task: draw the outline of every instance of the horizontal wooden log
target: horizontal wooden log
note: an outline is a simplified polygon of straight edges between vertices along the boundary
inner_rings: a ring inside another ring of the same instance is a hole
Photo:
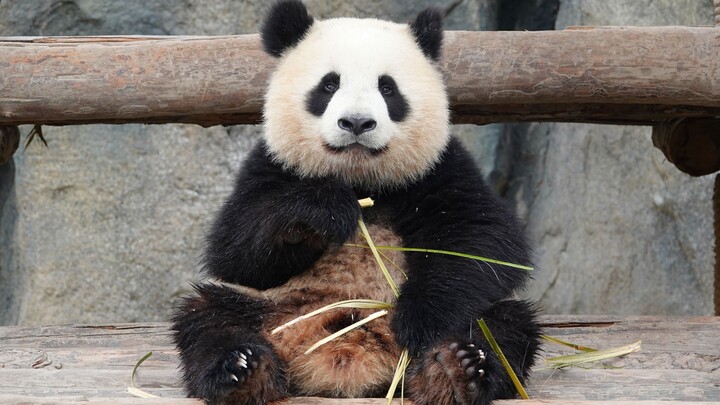
[[[720,404],[720,317],[672,318],[652,317],[566,316],[546,316],[541,318],[545,334],[581,345],[598,348],[616,347],[642,339],[642,350],[623,358],[610,360],[602,364],[591,364],[588,369],[577,368],[558,371],[543,369],[543,363],[539,363],[526,387],[534,401],[497,401],[495,405],[537,405],[550,403],[564,405],[660,405]],[[81,326],[0,327],[0,403],[75,403],[79,402],[136,404],[145,403],[200,403],[185,399],[177,368],[178,358],[166,323]],[[387,403],[382,399],[351,399],[293,398],[281,404],[286,405],[379,405]],[[136,384],[145,391],[161,397],[153,401],[132,398],[127,392],[133,368],[139,359],[151,350],[154,354],[137,369]],[[553,344],[544,343],[542,358],[570,353],[570,349]]]
[[[668,27],[616,28],[588,28],[538,32],[447,32],[443,57],[440,64],[446,78],[455,123],[482,123],[509,121],[559,121],[646,124],[681,117],[720,117],[720,31],[709,27]],[[275,61],[262,52],[257,34],[221,37],[0,37],[0,125],[30,124],[145,123],[183,122],[204,125],[255,123],[260,121],[263,93]]]

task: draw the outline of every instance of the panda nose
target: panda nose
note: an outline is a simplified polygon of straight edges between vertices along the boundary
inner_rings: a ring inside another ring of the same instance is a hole
[[[377,125],[376,121],[370,118],[362,117],[345,117],[338,120],[338,126],[342,129],[357,135],[373,130]]]

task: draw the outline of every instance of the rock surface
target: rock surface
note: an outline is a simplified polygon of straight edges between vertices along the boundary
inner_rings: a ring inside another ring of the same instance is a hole
[[[203,234],[217,208],[230,190],[233,174],[258,135],[259,127],[202,128],[188,125],[44,127],[49,149],[36,142],[23,152],[22,146],[11,163],[0,166],[0,324],[55,324],[77,322],[166,321],[175,303],[196,276]],[[537,281],[530,291],[550,313],[710,313],[711,303],[712,257],[711,246],[710,179],[690,179],[676,172],[650,144],[649,129],[554,124],[527,125],[457,126],[454,131],[478,153],[480,163],[494,184],[518,204],[539,244]],[[0,0],[0,35],[100,35],[104,34],[219,35],[255,32],[266,1],[75,0]],[[307,0],[315,17],[368,16],[408,21],[421,9],[432,4],[448,11],[448,29],[542,28],[536,16],[554,15],[558,0],[400,0],[395,2]],[[568,0],[560,2],[557,26],[588,24],[597,25],[710,24],[712,5],[694,0]]]
[[[546,313],[606,314],[712,314],[713,291],[712,177],[694,178],[677,171],[651,143],[651,128],[549,123],[528,125],[513,142],[515,155],[509,198],[515,200],[537,242],[538,255],[536,279],[529,291],[532,297],[539,298]],[[573,25],[708,25],[712,23],[712,2],[691,0],[563,0],[558,13],[557,30]]]

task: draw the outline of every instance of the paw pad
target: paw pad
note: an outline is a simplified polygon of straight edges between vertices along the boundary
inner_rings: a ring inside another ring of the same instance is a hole
[[[471,391],[476,391],[478,388],[478,382],[485,377],[485,371],[483,368],[483,364],[485,363],[486,357],[484,352],[471,343],[465,343],[453,342],[447,347],[454,355],[460,367],[468,381],[466,388]]]

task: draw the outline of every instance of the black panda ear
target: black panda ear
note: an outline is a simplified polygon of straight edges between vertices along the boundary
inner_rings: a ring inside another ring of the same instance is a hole
[[[441,10],[432,7],[421,11],[410,25],[412,31],[420,48],[426,56],[434,61],[439,60],[443,36],[443,14]]]
[[[299,0],[279,0],[272,5],[261,27],[260,32],[261,37],[264,48],[267,53],[275,57],[280,57],[285,50],[294,46],[301,40],[313,23],[313,18],[309,16],[305,5]]]

